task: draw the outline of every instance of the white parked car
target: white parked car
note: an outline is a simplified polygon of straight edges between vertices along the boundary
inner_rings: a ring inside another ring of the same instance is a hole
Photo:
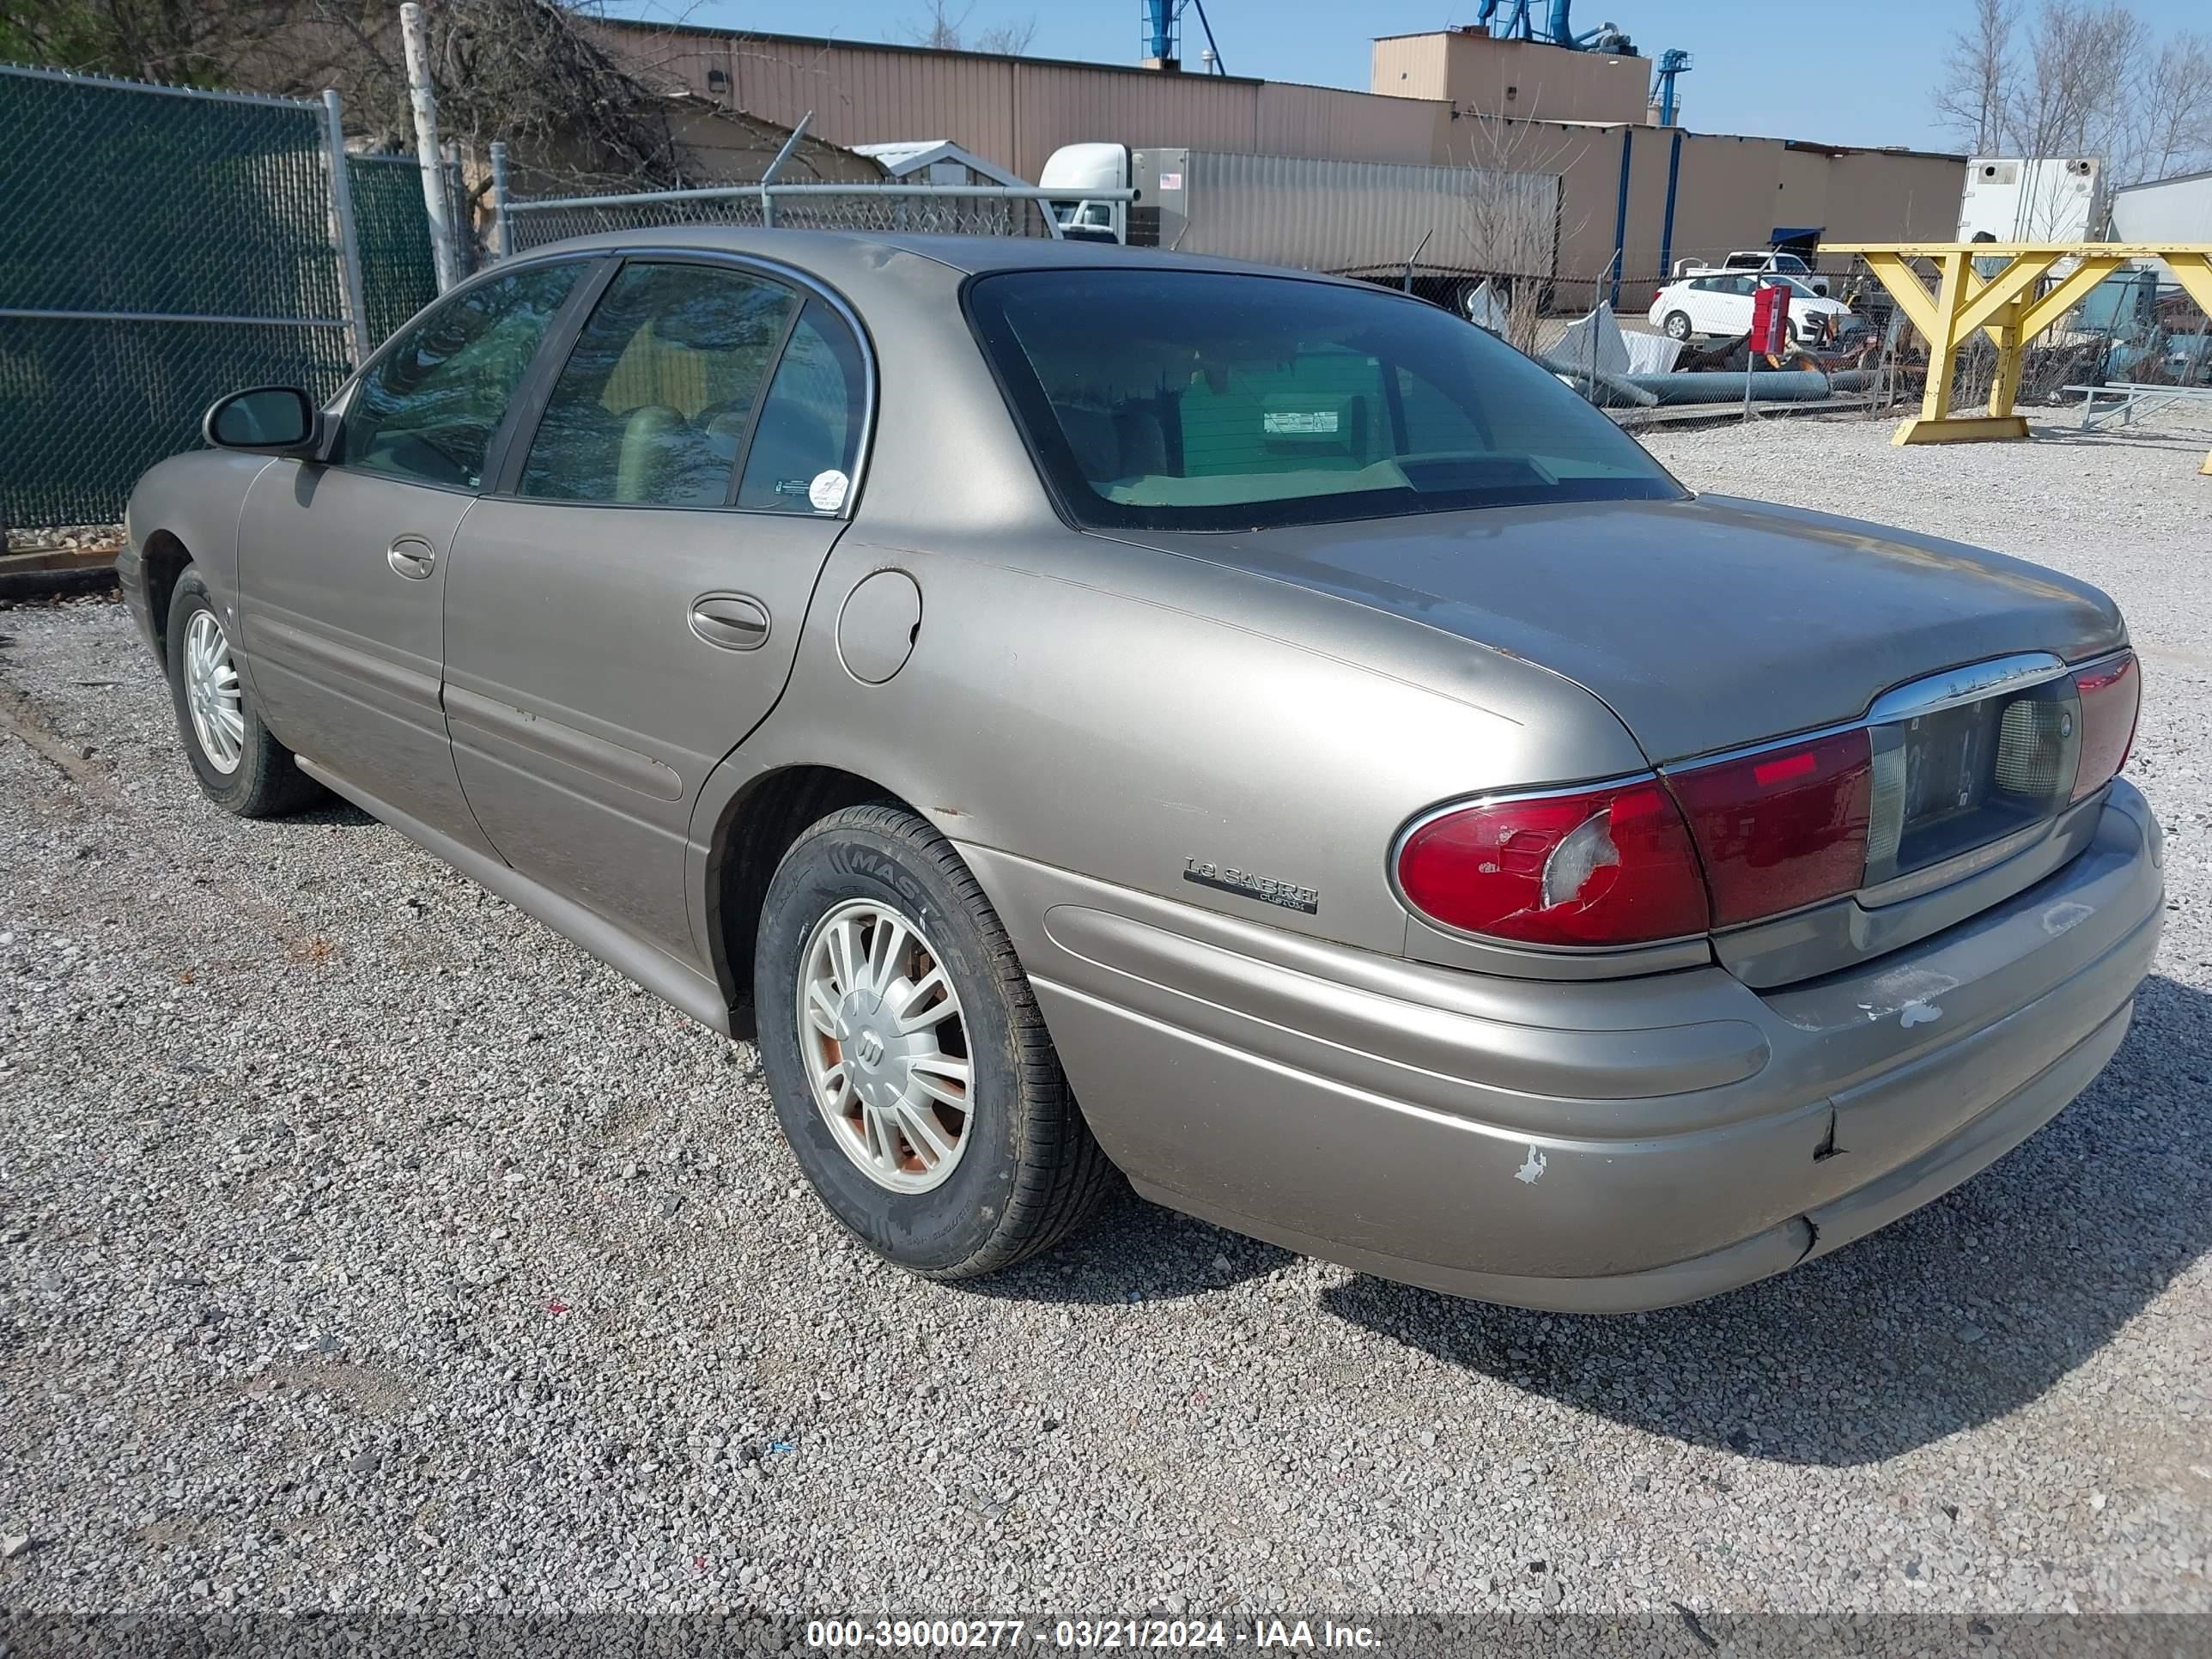
[[[1675,261],[1671,275],[1675,279],[1726,271],[1765,272],[1802,278],[1823,296],[1829,293],[1828,279],[1814,271],[1802,257],[1790,252],[1765,250],[1732,251],[1717,263],[1690,258]]]
[[[1656,290],[1648,314],[1650,321],[1674,340],[1686,341],[1698,335],[1728,337],[1747,333],[1752,325],[1755,289],[1760,283],[1785,284],[1791,289],[1789,319],[1790,343],[1810,347],[1826,337],[1839,339],[1866,326],[1844,303],[1819,294],[1802,277],[1737,271],[1711,271],[1678,279]]]

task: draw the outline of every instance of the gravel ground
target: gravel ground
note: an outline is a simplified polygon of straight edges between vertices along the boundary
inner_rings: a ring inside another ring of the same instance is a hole
[[[1609,1321],[1503,1310],[1397,1287],[1290,1255],[1125,1198],[1059,1255],[972,1288],[918,1282],[852,1248],[799,1183],[746,1046],[714,1038],[360,814],[336,807],[273,826],[220,817],[190,783],[161,684],[118,607],[82,604],[0,617],[0,1607],[33,1609],[1112,1610],[1360,1609],[2212,1610],[2212,1212],[2204,1099],[2212,1069],[2212,811],[2201,739],[2212,727],[2212,481],[2196,475],[2204,433],[1900,452],[1875,424],[1792,422],[1661,435],[1653,446],[1691,483],[1881,516],[2029,555],[2107,586],[2130,609],[2150,693],[2132,769],[2166,823],[2172,905],[2164,951],[2119,1057],[2073,1109],[1981,1178],[1905,1223],[1788,1277],[1689,1309]]]

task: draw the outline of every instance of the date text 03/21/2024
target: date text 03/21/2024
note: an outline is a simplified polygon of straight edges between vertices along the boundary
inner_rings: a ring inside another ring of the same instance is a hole
[[[818,1649],[884,1649],[917,1650],[1015,1649],[1033,1644],[1075,1651],[1248,1648],[1257,1650],[1374,1650],[1381,1644],[1373,1627],[1331,1620],[1264,1620],[1248,1624],[1195,1619],[1061,1620],[1049,1622],[1018,1620],[810,1620],[805,1632],[807,1646]]]

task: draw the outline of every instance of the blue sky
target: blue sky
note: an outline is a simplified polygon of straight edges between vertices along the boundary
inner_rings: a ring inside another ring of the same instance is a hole
[[[1842,5],[1735,1],[1672,7],[1650,0],[1576,0],[1572,25],[1579,32],[1613,21],[1650,57],[1672,46],[1691,51],[1696,65],[1679,83],[1692,128],[1855,143],[1949,149],[1927,112],[1945,39],[1970,16],[1970,0],[1854,0]],[[1206,0],[1225,67],[1239,75],[1363,88],[1366,86],[1370,36],[1424,31],[1474,19],[1476,0]],[[858,40],[906,40],[927,10],[919,0],[611,0],[610,9],[629,15],[684,15],[702,24]],[[1138,0],[974,0],[969,29],[1034,16],[1037,27],[1030,51],[1038,55],[1121,63],[1136,61],[1139,31]],[[2203,21],[2202,0],[2136,0],[2135,9],[2160,34]],[[1547,0],[1535,0],[1540,22]],[[950,0],[955,15],[967,0]]]

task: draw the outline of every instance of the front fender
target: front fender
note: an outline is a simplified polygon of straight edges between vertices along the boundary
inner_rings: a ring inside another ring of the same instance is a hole
[[[174,538],[228,614],[238,602],[238,536],[243,503],[252,480],[272,462],[271,457],[210,449],[173,456],[150,468],[134,486],[126,511],[127,548],[118,562],[127,592],[135,586],[141,591],[131,598],[158,655],[161,619],[144,593],[145,568],[151,546],[157,538]]]

